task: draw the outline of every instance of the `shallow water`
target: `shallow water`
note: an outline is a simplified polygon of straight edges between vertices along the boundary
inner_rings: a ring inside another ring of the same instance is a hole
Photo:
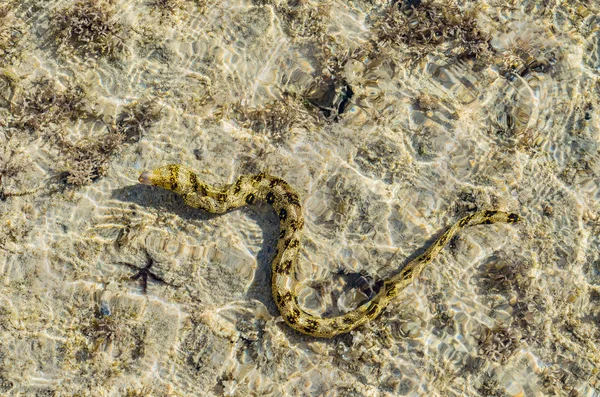
[[[116,1],[8,0],[0,8],[0,395],[213,396],[489,396],[600,395],[600,267],[599,241],[600,153],[600,4],[590,1],[545,5],[533,2],[420,2],[413,11],[382,1]],[[270,266],[278,234],[277,217],[263,204],[216,216],[186,207],[177,196],[136,183],[141,171],[174,162],[192,166],[209,184],[231,183],[239,174],[265,171],[286,179],[300,194],[307,224],[298,272],[300,303],[313,314],[330,315],[354,308],[379,281],[395,273],[435,235],[467,213],[481,209],[497,209],[520,213],[526,220],[518,225],[485,225],[464,230],[376,321],[333,339],[315,339],[291,331],[280,318],[270,295]]]

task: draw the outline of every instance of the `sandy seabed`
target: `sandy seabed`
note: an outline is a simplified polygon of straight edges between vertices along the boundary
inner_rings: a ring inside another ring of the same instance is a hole
[[[600,102],[600,4],[596,1],[466,1],[155,0],[4,0],[0,5],[0,396],[600,396]],[[476,210],[496,209],[520,213],[526,219],[518,225],[483,225],[464,230],[376,321],[333,339],[315,339],[290,330],[279,316],[270,294],[270,266],[278,234],[278,220],[267,205],[253,205],[218,217],[185,206],[178,196],[136,183],[141,171],[168,163],[185,163],[211,184],[231,183],[239,174],[266,171],[285,179],[300,192],[307,225],[297,275],[299,299],[306,310],[324,316],[351,309],[449,224]]]

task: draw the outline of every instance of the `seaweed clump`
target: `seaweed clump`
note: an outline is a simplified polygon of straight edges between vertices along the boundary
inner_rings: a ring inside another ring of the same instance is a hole
[[[111,157],[119,152],[124,145],[137,142],[141,139],[146,130],[156,123],[160,116],[161,110],[156,101],[150,100],[144,100],[127,105],[117,116],[114,124],[107,126],[107,132],[91,139],[85,138],[73,143],[66,140],[63,136],[59,135],[59,146],[63,157],[62,166],[64,170],[61,174],[61,180],[71,186],[81,186],[90,184],[106,174]]]
[[[23,35],[22,21],[16,18],[11,12],[11,4],[10,3],[0,5],[0,67],[6,66],[15,60],[20,54],[19,42]]]
[[[31,191],[17,191],[7,190],[7,184],[11,184],[16,187],[22,187],[20,182],[17,177],[31,166],[31,162],[26,156],[23,149],[15,143],[18,140],[0,141],[0,201],[4,201],[9,197],[21,196],[32,193]]]
[[[32,81],[25,94],[16,100],[16,106],[13,106],[13,114],[14,120],[12,126],[32,132],[38,132],[43,131],[50,126],[58,126],[67,121],[74,120],[87,114],[86,105],[86,91],[82,85],[74,84],[69,84],[65,86],[61,86],[57,82],[46,77],[39,77]]]
[[[149,0],[147,4],[155,11],[159,12],[162,19],[168,18],[176,13],[176,11],[182,7],[182,0]]]
[[[475,388],[479,393],[479,395],[491,397],[502,397],[506,396],[506,394],[498,382],[497,377],[493,372],[489,373],[485,372],[479,381],[478,387]]]
[[[152,100],[143,100],[134,102],[124,107],[124,108],[118,115],[116,119],[116,128],[117,132],[123,135],[125,141],[130,142],[138,142],[149,128],[157,122],[160,117],[161,109],[156,101]]]
[[[309,111],[310,105],[302,96],[290,93],[285,93],[281,101],[276,101],[262,106],[253,108],[245,107],[240,104],[236,109],[237,117],[244,127],[252,129],[256,133],[268,136],[275,144],[281,144],[287,141],[291,136],[290,130],[295,127],[306,126],[318,121],[316,117]]]
[[[68,122],[85,119],[98,121],[100,116],[91,111],[88,95],[84,86],[74,83],[62,84],[58,81],[44,76],[34,78],[29,84],[20,85],[16,76],[3,76],[8,94],[0,96],[5,102],[10,115],[7,121],[7,137],[18,136],[24,132],[35,138],[42,138],[57,149],[58,155],[54,162],[65,171],[60,172],[60,180],[69,185],[80,186],[90,183],[105,174],[110,157],[118,151],[126,140],[126,135],[117,128],[111,126],[107,127],[108,132],[98,137],[82,139],[74,143],[67,139],[65,129]],[[6,180],[13,179],[21,168],[20,163],[10,160],[18,152],[10,151],[0,156],[0,177]],[[0,182],[0,198],[26,194],[6,191]],[[148,125],[143,120],[142,125]]]
[[[500,326],[493,329],[485,328],[479,340],[479,350],[480,354],[496,362],[505,363],[508,359],[516,350],[520,339],[518,333],[512,329],[507,327]]]
[[[6,73],[0,76],[0,107],[6,108],[7,112],[5,123],[7,137],[18,137],[25,133],[34,138],[42,138],[56,149],[57,156],[53,162],[58,165],[58,180],[62,183],[73,186],[81,186],[91,183],[106,174],[111,157],[118,152],[125,144],[137,142],[143,135],[160,117],[161,109],[155,100],[141,100],[124,107],[112,122],[105,122],[106,116],[93,111],[93,104],[85,87],[81,84],[68,82],[64,84],[57,80],[43,76],[34,78],[30,83],[21,84],[18,77]],[[68,139],[68,125],[75,121],[84,121],[89,125],[101,125],[105,132],[99,135],[91,134],[76,141]],[[3,155],[0,151],[0,179],[3,175],[6,181],[14,176],[13,167],[3,159]],[[22,194],[3,190],[0,182],[0,198]],[[3,163],[8,164],[5,169]]]
[[[492,292],[509,293],[515,290],[520,296],[524,296],[529,285],[530,281],[527,273],[529,270],[529,264],[524,261],[513,261],[507,260],[499,256],[493,256],[484,267],[484,275],[482,281],[484,291]]]
[[[112,2],[97,0],[80,0],[71,7],[60,10],[53,15],[52,20],[56,42],[60,50],[70,49],[85,57],[105,57],[114,59],[124,51],[124,27],[116,21],[115,16],[116,12]]]
[[[411,58],[421,59],[428,54],[432,54],[447,58],[481,58],[491,55],[489,41],[490,37],[479,29],[476,22],[476,10],[462,12],[451,0],[445,0],[441,2],[425,1],[394,2],[390,5],[379,20],[375,24],[375,32],[379,42],[406,46]]]
[[[95,140],[82,139],[74,144],[66,141],[60,146],[64,156],[62,164],[65,171],[61,173],[61,179],[69,185],[78,186],[86,185],[98,179],[102,176],[106,174],[110,157],[119,151],[125,139],[124,135],[114,131],[110,131],[104,135]]]

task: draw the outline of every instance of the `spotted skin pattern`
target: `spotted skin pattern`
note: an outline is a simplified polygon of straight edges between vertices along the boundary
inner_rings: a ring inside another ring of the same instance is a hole
[[[274,300],[285,322],[292,328],[302,333],[317,337],[329,337],[348,332],[363,324],[376,318],[383,310],[404,288],[410,284],[444,247],[451,238],[464,228],[481,224],[504,223],[514,223],[520,220],[519,215],[500,211],[482,211],[471,214],[461,219],[449,228],[420,255],[413,259],[397,274],[386,280],[377,294],[371,299],[350,312],[332,318],[321,318],[307,312],[300,306],[295,291],[295,274],[304,222],[299,196],[287,182],[280,178],[262,173],[253,175],[242,175],[232,184],[221,187],[214,187],[206,184],[190,169],[184,166],[172,164],[142,173],[139,178],[140,183],[159,187],[173,191],[181,196],[187,205],[213,213],[224,213],[230,210],[262,200],[272,205],[280,220],[280,233],[275,258],[272,264],[272,292]]]

